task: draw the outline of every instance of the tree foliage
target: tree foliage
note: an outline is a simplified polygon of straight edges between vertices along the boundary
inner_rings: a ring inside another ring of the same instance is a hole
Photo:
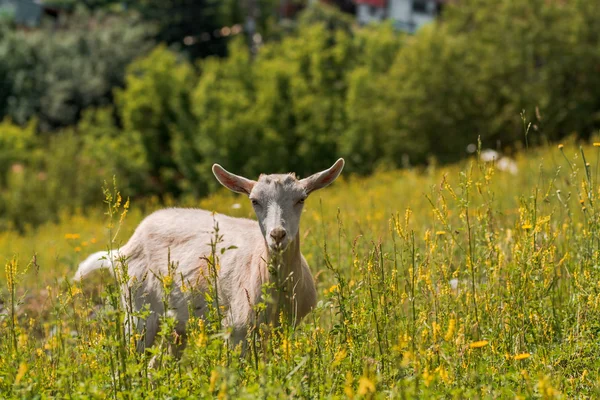
[[[56,27],[49,26],[33,31],[12,30],[4,27],[0,31],[0,115],[9,115],[17,124],[23,124],[35,117],[39,122],[39,129],[45,131],[76,124],[85,108],[109,105],[112,100],[112,89],[123,85],[125,67],[136,58],[146,53],[152,47],[148,37],[152,28],[132,15],[104,15],[100,13],[92,15],[82,12],[68,19],[68,25]]]
[[[0,126],[8,134],[0,142],[0,162],[7,172],[1,183],[4,195],[47,199],[52,204],[86,205],[93,197],[84,192],[113,172],[120,176],[128,194],[203,195],[217,187],[209,167],[217,162],[240,174],[256,178],[260,172],[294,171],[303,176],[329,165],[338,156],[346,157],[349,172],[367,174],[378,168],[392,168],[423,164],[434,158],[447,163],[465,156],[467,145],[481,139],[485,147],[508,149],[559,139],[574,133],[587,138],[600,124],[600,25],[593,22],[600,4],[596,1],[500,0],[466,0],[447,7],[442,19],[410,36],[396,32],[389,24],[360,27],[328,8],[309,8],[292,31],[270,39],[253,55],[240,37],[230,42],[226,58],[208,57],[193,64],[172,47],[160,45],[147,55],[143,25],[115,26],[110,18],[101,25],[109,30],[87,29],[89,21],[72,31],[49,34],[49,49],[42,48],[42,33],[7,32],[0,40],[0,113],[12,117]],[[22,177],[29,173],[31,182],[40,177],[67,183],[79,182],[66,191],[31,193]],[[55,134],[56,138],[31,134],[37,125],[43,130],[62,125],[77,125]],[[78,168],[78,175],[71,176],[56,163],[67,163]],[[43,157],[40,147],[52,144],[58,153]],[[532,123],[526,139],[522,116]],[[24,165],[25,172],[10,169],[13,164]],[[114,93],[114,108],[106,107]],[[134,58],[122,76],[124,65]],[[27,121],[37,121],[19,129]]]

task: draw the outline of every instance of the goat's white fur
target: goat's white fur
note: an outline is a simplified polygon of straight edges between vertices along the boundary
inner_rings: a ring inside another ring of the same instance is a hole
[[[80,264],[74,278],[78,281],[94,270],[108,268],[114,273],[120,270],[119,263],[125,258],[129,277],[127,285],[132,289],[133,299],[123,298],[126,309],[130,299],[136,311],[148,304],[151,312],[146,320],[134,320],[136,330],[145,332],[144,340],[139,345],[140,350],[153,344],[159,327],[159,317],[164,314],[162,277],[168,275],[168,259],[176,266],[172,291],[168,300],[169,316],[175,317],[177,333],[185,337],[185,326],[189,316],[190,305],[196,316],[203,317],[207,307],[204,295],[208,287],[207,257],[211,254],[211,242],[215,237],[216,225],[222,240],[217,245],[220,268],[217,281],[220,305],[226,309],[223,324],[232,328],[234,344],[244,339],[248,328],[254,321],[255,312],[252,307],[261,301],[263,283],[273,282],[275,278],[269,271],[266,263],[270,262],[278,268],[277,288],[285,287],[285,291],[273,290],[274,299],[292,323],[297,323],[316,305],[316,291],[313,279],[305,259],[300,252],[298,229],[302,208],[294,197],[300,193],[304,198],[311,192],[327,185],[337,178],[344,164],[341,158],[332,168],[299,181],[290,175],[262,175],[257,182],[231,174],[215,164],[213,170],[218,180],[225,186],[235,191],[247,193],[258,205],[258,197],[265,207],[255,205],[258,221],[215,214],[204,210],[174,208],[157,211],[143,220],[127,243],[117,251],[94,253]],[[270,234],[277,229],[287,231],[287,235],[276,242]],[[278,323],[276,313],[267,313],[267,322]],[[221,255],[221,248],[229,249]],[[123,290],[125,297],[130,290]]]

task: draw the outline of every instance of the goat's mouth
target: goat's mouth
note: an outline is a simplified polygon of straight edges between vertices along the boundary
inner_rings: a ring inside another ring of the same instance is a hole
[[[285,242],[281,242],[277,243],[277,242],[268,243],[269,250],[274,253],[283,253],[287,248],[289,244],[289,241],[283,241]]]

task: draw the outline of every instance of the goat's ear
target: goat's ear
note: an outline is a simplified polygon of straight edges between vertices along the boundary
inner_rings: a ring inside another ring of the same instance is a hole
[[[345,163],[342,157],[335,162],[333,166],[328,169],[321,172],[316,173],[304,179],[300,180],[300,182],[305,188],[307,194],[327,186],[333,182],[337,178],[341,172],[343,168]]]
[[[231,190],[235,192],[249,195],[253,188],[256,183],[255,181],[230,173],[218,164],[214,164],[212,168],[213,173],[217,179],[222,185]]]

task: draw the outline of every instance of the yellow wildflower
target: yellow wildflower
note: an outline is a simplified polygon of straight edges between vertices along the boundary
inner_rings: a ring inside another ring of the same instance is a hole
[[[519,354],[518,354],[513,357],[515,361],[516,360],[521,360],[529,358],[532,355],[529,353],[521,353]]]
[[[423,372],[423,380],[426,387],[430,387],[429,386],[434,379],[435,377],[435,375],[430,373],[427,367]]]
[[[593,145],[595,147],[600,147],[600,142],[594,142]]]
[[[374,393],[375,391],[375,386],[374,384],[368,377],[362,376],[359,381],[359,385],[358,392],[359,395],[365,395],[368,393]]]
[[[489,342],[486,340],[480,340],[482,341],[477,341],[469,344],[469,347],[472,348],[480,348],[485,346],[488,345]]]
[[[17,375],[16,375],[14,383],[17,384],[21,381],[28,369],[27,364],[23,362],[22,362],[19,367]]]
[[[211,372],[210,381],[209,391],[212,392],[215,390],[216,382],[218,377],[218,373],[216,370],[212,370]]]
[[[564,145],[563,144],[559,144],[558,147],[558,149],[563,149]]]
[[[453,317],[451,320],[450,318],[448,329],[445,336],[444,335],[444,340],[448,342],[451,340],[454,334],[456,323],[456,321]]]
[[[580,380],[582,381],[586,380],[585,379],[588,374],[588,370],[586,368],[581,375]]]
[[[18,346],[21,348],[25,347],[27,344],[28,340],[28,336],[25,334],[20,334],[18,338]]]
[[[443,366],[439,366],[436,370],[444,383],[450,383],[451,381],[448,373]]]
[[[17,271],[18,263],[16,258],[13,258],[13,259],[5,264],[5,272],[7,283],[9,290],[13,290],[14,289],[16,274],[17,276]]]
[[[436,342],[440,332],[441,332],[441,328],[439,324],[438,323],[434,321],[432,324],[433,340],[435,342]]]
[[[347,354],[346,350],[342,348],[342,349],[337,352],[334,358],[334,360],[332,364],[332,367],[336,367],[338,365],[345,359]]]
[[[197,337],[196,340],[196,347],[197,345],[200,349],[201,348],[205,347],[208,341],[208,337],[207,336],[204,332],[200,332]]]
[[[165,275],[163,278],[163,287],[166,288],[170,288],[173,282],[173,280],[172,276],[168,275]]]
[[[436,234],[437,236],[441,236],[446,234],[446,231],[440,230],[442,231],[437,231]]]
[[[401,367],[405,368],[409,366],[412,359],[412,352],[408,351],[403,354],[403,358],[400,365],[401,365]]]
[[[75,233],[67,233],[69,234],[65,234],[65,239],[75,240],[80,238],[80,235]]]
[[[226,399],[227,389],[227,382],[225,379],[221,384],[218,396],[218,400]]]
[[[347,397],[347,398],[352,399],[354,396],[354,392],[352,386],[353,380],[351,372],[347,372],[346,377],[345,387],[344,388],[344,392]]]

